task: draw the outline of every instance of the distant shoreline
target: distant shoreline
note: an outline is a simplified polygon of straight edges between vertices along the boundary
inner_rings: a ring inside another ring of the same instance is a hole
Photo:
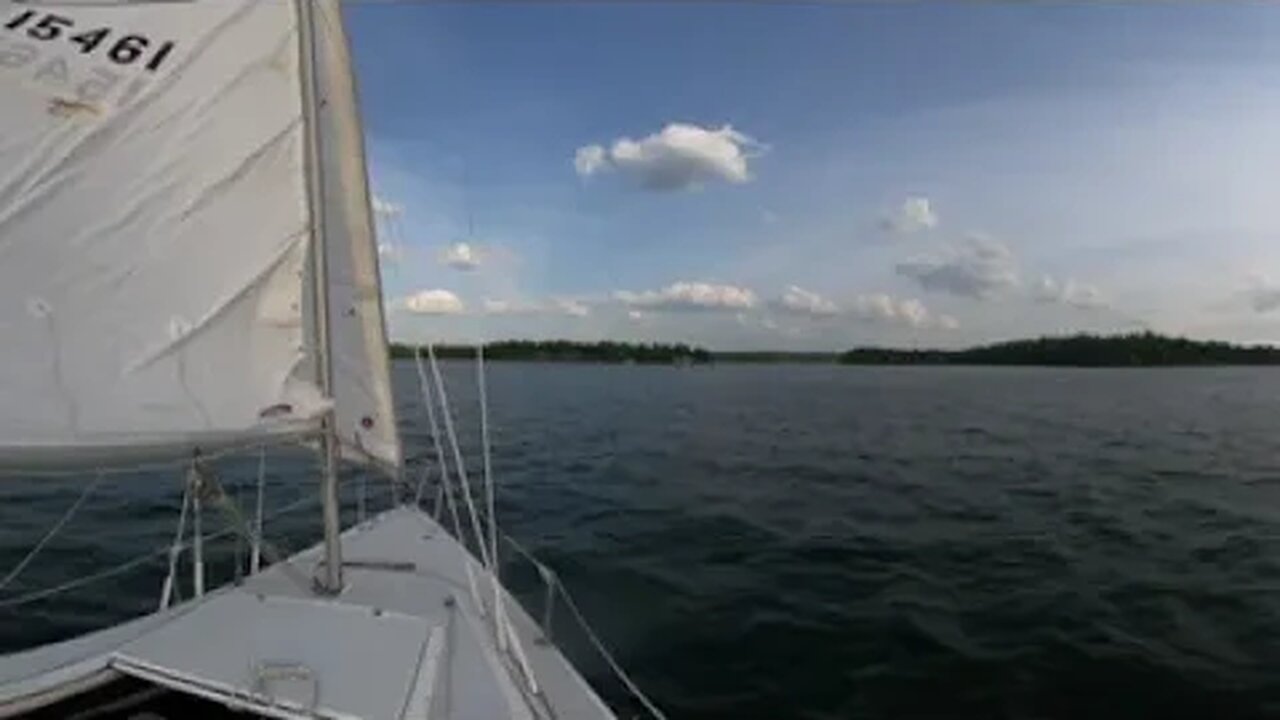
[[[486,360],[501,361],[561,362],[570,363],[663,365],[746,364],[829,364],[879,366],[944,366],[1105,367],[1179,367],[1280,365],[1280,347],[1260,345],[1248,346],[1216,341],[1199,341],[1145,332],[1110,336],[1084,334],[1009,341],[956,350],[861,347],[844,352],[743,351],[719,352],[685,344],[555,341],[499,341],[485,345]],[[444,359],[467,359],[475,357],[474,345],[442,345],[434,347],[437,357]],[[414,346],[393,342],[390,349],[393,358],[412,358]]]

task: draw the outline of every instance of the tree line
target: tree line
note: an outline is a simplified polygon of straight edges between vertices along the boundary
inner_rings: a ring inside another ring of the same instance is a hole
[[[712,356],[706,349],[681,343],[634,343],[607,341],[593,342],[581,342],[565,340],[504,340],[485,344],[485,359],[498,361],[507,360],[656,364],[686,364],[711,362]],[[466,345],[441,345],[434,348],[437,357],[448,359],[475,358],[475,347]],[[411,358],[414,353],[414,346],[396,343],[391,346],[392,358]]]
[[[859,347],[840,353],[770,351],[766,352],[711,352],[704,348],[681,343],[584,342],[565,340],[505,340],[486,344],[486,358],[494,360],[609,363],[664,364],[743,363],[839,362],[850,365],[990,365],[1112,367],[1234,365],[1280,365],[1280,348],[1264,345],[1241,345],[1218,341],[1201,341],[1143,332],[1115,335],[1079,334],[1007,341],[958,350]],[[434,347],[438,357],[445,359],[469,359],[475,356],[474,345],[442,345]],[[394,358],[411,358],[415,347],[393,343],[391,351]]]
[[[839,361],[845,364],[877,365],[936,364],[967,365],[1025,365],[1091,367],[1190,366],[1217,365],[1265,365],[1280,364],[1280,348],[1263,345],[1240,345],[1219,341],[1200,341],[1145,332],[1116,335],[1081,334],[1008,341],[959,350],[910,350],[868,347],[856,348],[841,354]]]

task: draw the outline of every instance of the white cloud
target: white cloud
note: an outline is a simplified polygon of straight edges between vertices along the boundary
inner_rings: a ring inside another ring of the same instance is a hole
[[[591,311],[590,307],[579,300],[560,298],[552,301],[552,305],[558,312],[571,317],[580,318],[588,316]]]
[[[902,205],[883,219],[882,223],[884,228],[895,235],[903,236],[934,228],[938,225],[938,218],[932,207],[929,199],[924,197],[908,197],[903,201]]]
[[[403,299],[396,305],[402,309],[415,314],[436,315],[455,315],[463,313],[465,308],[462,302],[457,295],[450,291],[442,289],[421,290]]]
[[[398,216],[403,213],[403,206],[392,202],[378,196],[374,196],[371,200],[371,207],[375,215],[389,218]]]
[[[379,259],[389,264],[399,263],[403,256],[402,248],[390,242],[382,241],[377,243],[377,250]]]
[[[754,308],[757,304],[757,298],[750,289],[735,286],[700,282],[677,282],[661,289],[640,292],[620,291],[613,294],[615,299],[634,308],[647,308],[657,310],[744,310]]]
[[[883,321],[893,321],[898,319],[897,302],[888,295],[880,293],[869,295],[861,295],[856,298],[853,307],[855,314],[864,319]]]
[[[1095,287],[1078,283],[1070,279],[1059,281],[1047,275],[1042,277],[1033,289],[1033,297],[1037,302],[1063,304],[1082,309],[1098,309],[1106,306],[1106,302],[1101,292]]]
[[[916,299],[908,299],[899,302],[897,308],[898,317],[904,322],[914,327],[920,327],[925,325],[930,319],[929,313],[922,302]]]
[[[919,299],[896,299],[886,294],[877,293],[857,296],[852,306],[853,314],[865,320],[882,323],[904,325],[917,328],[934,327],[950,330],[957,329],[960,325],[955,318],[948,315],[933,316]]]
[[[977,299],[989,299],[1019,285],[1020,281],[1016,262],[1010,250],[999,242],[982,235],[970,235],[960,246],[941,256],[915,258],[898,264],[895,268],[899,274],[915,280],[927,291],[944,293]]]
[[[457,270],[468,271],[478,268],[481,262],[481,256],[477,249],[465,242],[459,242],[448,247],[441,255],[441,262]]]
[[[575,153],[574,166],[579,176],[588,177],[607,168],[609,160],[606,149],[599,145],[587,145],[579,148]]]
[[[617,139],[609,149],[597,144],[580,147],[575,153],[574,166],[580,176],[587,177],[609,170],[616,170],[632,179],[645,189],[664,191],[698,188],[715,179],[739,185],[750,180],[749,161],[763,151],[763,145],[727,125],[717,129],[709,129],[686,123],[670,123],[659,132],[637,140],[627,137]]]
[[[817,294],[796,286],[789,286],[782,296],[772,303],[778,310],[794,314],[815,317],[829,317],[839,314],[840,311],[836,304],[824,298]]]
[[[639,321],[645,319],[646,317],[645,313],[639,310],[631,310],[627,312],[628,319],[635,321]]]

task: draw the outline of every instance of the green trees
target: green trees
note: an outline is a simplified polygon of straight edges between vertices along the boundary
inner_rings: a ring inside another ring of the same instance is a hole
[[[1090,367],[1231,365],[1257,365],[1280,364],[1280,348],[1269,346],[1245,346],[1216,341],[1200,341],[1159,335],[1149,332],[1107,336],[1087,334],[1009,341],[955,351],[929,350],[899,350],[876,348],[856,348],[841,355],[840,362],[848,364],[952,364],[975,365],[1036,365]]]
[[[705,363],[711,360],[711,354],[705,349],[682,344],[630,343],[608,341],[594,342],[578,342],[566,340],[507,340],[486,344],[485,349],[486,359],[615,363],[670,364]],[[442,358],[472,358],[476,354],[473,346],[437,346],[436,355]],[[412,357],[413,346],[393,344],[392,357]]]

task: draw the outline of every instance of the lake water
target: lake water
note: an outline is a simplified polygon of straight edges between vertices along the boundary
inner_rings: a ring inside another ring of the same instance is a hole
[[[642,367],[510,363],[491,365],[488,379],[502,527],[550,563],[625,666],[672,718],[887,718],[1280,717],[1280,372],[1268,368],[1105,370],[792,366]],[[169,471],[105,479],[70,525],[0,599],[92,571],[170,542],[177,513],[180,475]],[[86,631],[154,608],[163,571],[163,560],[72,594],[0,611],[0,649],[12,650]],[[75,499],[86,478],[12,481],[0,486],[0,573],[6,572]],[[429,447],[411,366],[395,366],[402,420],[410,458],[422,458]],[[305,460],[272,457],[269,506],[276,507],[315,491]],[[622,692],[562,615],[556,636],[606,697],[627,708]],[[475,451],[472,366],[450,362],[445,368],[467,448]],[[271,538],[295,551],[317,537],[318,512],[285,516],[268,526]],[[256,459],[223,467],[249,506]],[[513,567],[511,577],[536,613],[540,605],[531,574]],[[222,578],[230,576],[234,544],[225,540],[214,548]]]

